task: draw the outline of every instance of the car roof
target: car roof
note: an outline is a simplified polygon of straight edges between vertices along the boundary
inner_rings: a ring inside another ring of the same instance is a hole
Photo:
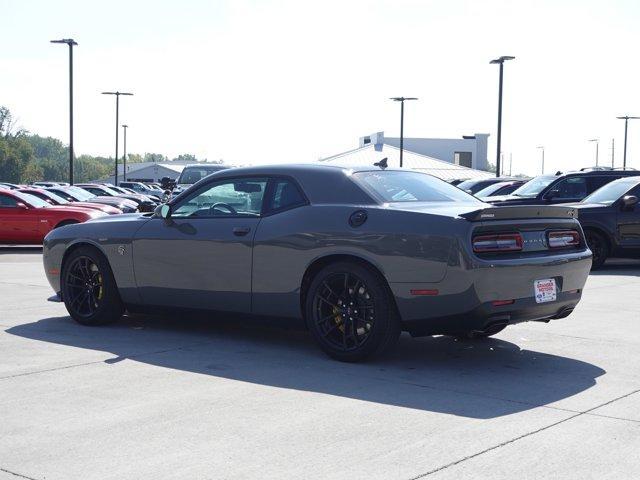
[[[629,177],[640,176],[640,171],[634,170],[591,170],[587,171],[567,172],[563,174],[557,175],[558,178],[570,176],[584,176],[588,177],[593,176],[602,176],[625,177]]]
[[[197,182],[192,188],[197,188],[198,185],[225,178],[257,176],[287,176],[296,180],[312,203],[367,204],[376,204],[377,202],[350,178],[351,174],[368,171],[377,172],[386,171],[409,172],[417,174],[425,173],[411,170],[388,168],[384,170],[374,166],[359,166],[350,167],[346,166],[315,164],[276,164],[245,167],[230,168],[218,171]]]

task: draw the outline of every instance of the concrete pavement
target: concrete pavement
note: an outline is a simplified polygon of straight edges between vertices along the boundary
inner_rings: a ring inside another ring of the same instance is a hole
[[[492,340],[461,342],[445,337],[413,339],[404,335],[392,357],[354,366],[330,361],[315,347],[307,333],[290,325],[269,326],[258,320],[234,321],[222,318],[126,317],[117,325],[95,328],[78,326],[67,316],[63,305],[45,302],[51,291],[42,272],[40,250],[0,250],[0,478],[59,479],[224,478],[331,479],[442,479],[639,478],[640,470],[640,264],[618,263],[590,276],[582,303],[570,317],[547,324],[531,323],[508,328]]]

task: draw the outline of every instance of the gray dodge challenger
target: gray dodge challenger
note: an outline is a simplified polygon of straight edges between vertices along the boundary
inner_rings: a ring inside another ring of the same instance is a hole
[[[44,267],[49,282],[73,318],[83,325],[101,325],[118,320],[125,311],[199,310],[302,319],[322,350],[341,361],[358,361],[390,349],[403,330],[414,336],[441,335],[482,338],[496,334],[511,324],[527,321],[547,321],[568,316],[579,302],[592,260],[574,209],[560,206],[527,206],[493,207],[433,176],[413,171],[378,168],[345,168],[321,165],[281,165],[223,170],[203,179],[153,213],[110,216],[53,230],[44,240]]]

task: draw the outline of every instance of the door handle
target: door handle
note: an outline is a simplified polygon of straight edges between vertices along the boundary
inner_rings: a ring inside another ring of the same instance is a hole
[[[236,227],[234,228],[233,229],[233,234],[237,236],[244,236],[248,234],[250,232],[251,228],[249,227]]]

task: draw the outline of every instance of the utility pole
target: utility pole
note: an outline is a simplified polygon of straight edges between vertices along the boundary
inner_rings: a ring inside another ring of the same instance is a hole
[[[419,100],[415,97],[391,97],[390,99],[397,102],[401,102],[401,111],[400,134],[400,163],[399,165],[401,169],[403,166],[403,141],[404,133],[403,135],[404,112],[404,102],[407,100]]]
[[[542,159],[541,168],[541,174],[544,175],[544,171],[545,155],[545,147],[543,146],[539,146],[536,148],[541,149],[542,154],[541,161]]]
[[[595,159],[595,163],[596,167],[598,166],[599,158],[599,139],[597,138],[588,140],[590,142],[595,142],[596,146]]]
[[[73,46],[79,45],[72,39],[62,39],[60,40],[51,40],[50,43],[67,44],[69,48],[69,112],[70,110],[69,119],[69,125],[70,129],[69,138],[69,184],[73,186],[74,180],[73,164],[74,162],[74,148],[73,125]]]
[[[119,96],[122,95],[132,96],[134,93],[122,92],[117,91],[115,92],[102,92],[102,94],[107,95],[116,95],[116,125],[115,148],[115,172],[114,177],[115,181],[115,185],[118,186],[118,144],[119,122]]]
[[[623,170],[626,170],[627,156],[627,142],[628,124],[628,120],[631,119],[640,119],[640,117],[635,116],[631,116],[625,115],[627,116],[620,116],[615,118],[620,119],[624,119],[625,121],[624,139],[623,156]]]
[[[616,139],[612,138],[611,147],[611,167],[612,169],[615,168],[614,162],[615,152],[615,140]]]
[[[123,134],[123,151],[124,149],[123,156],[123,181],[127,182],[126,181],[127,165],[126,167],[127,155],[127,131],[128,125],[124,124],[122,126],[124,131]]]
[[[497,140],[496,167],[496,176],[499,177],[501,169],[500,159],[501,151],[501,136],[502,114],[503,78],[503,65],[505,61],[516,59],[512,56],[502,56],[489,62],[492,64],[499,64],[499,84],[498,107],[498,117]]]

